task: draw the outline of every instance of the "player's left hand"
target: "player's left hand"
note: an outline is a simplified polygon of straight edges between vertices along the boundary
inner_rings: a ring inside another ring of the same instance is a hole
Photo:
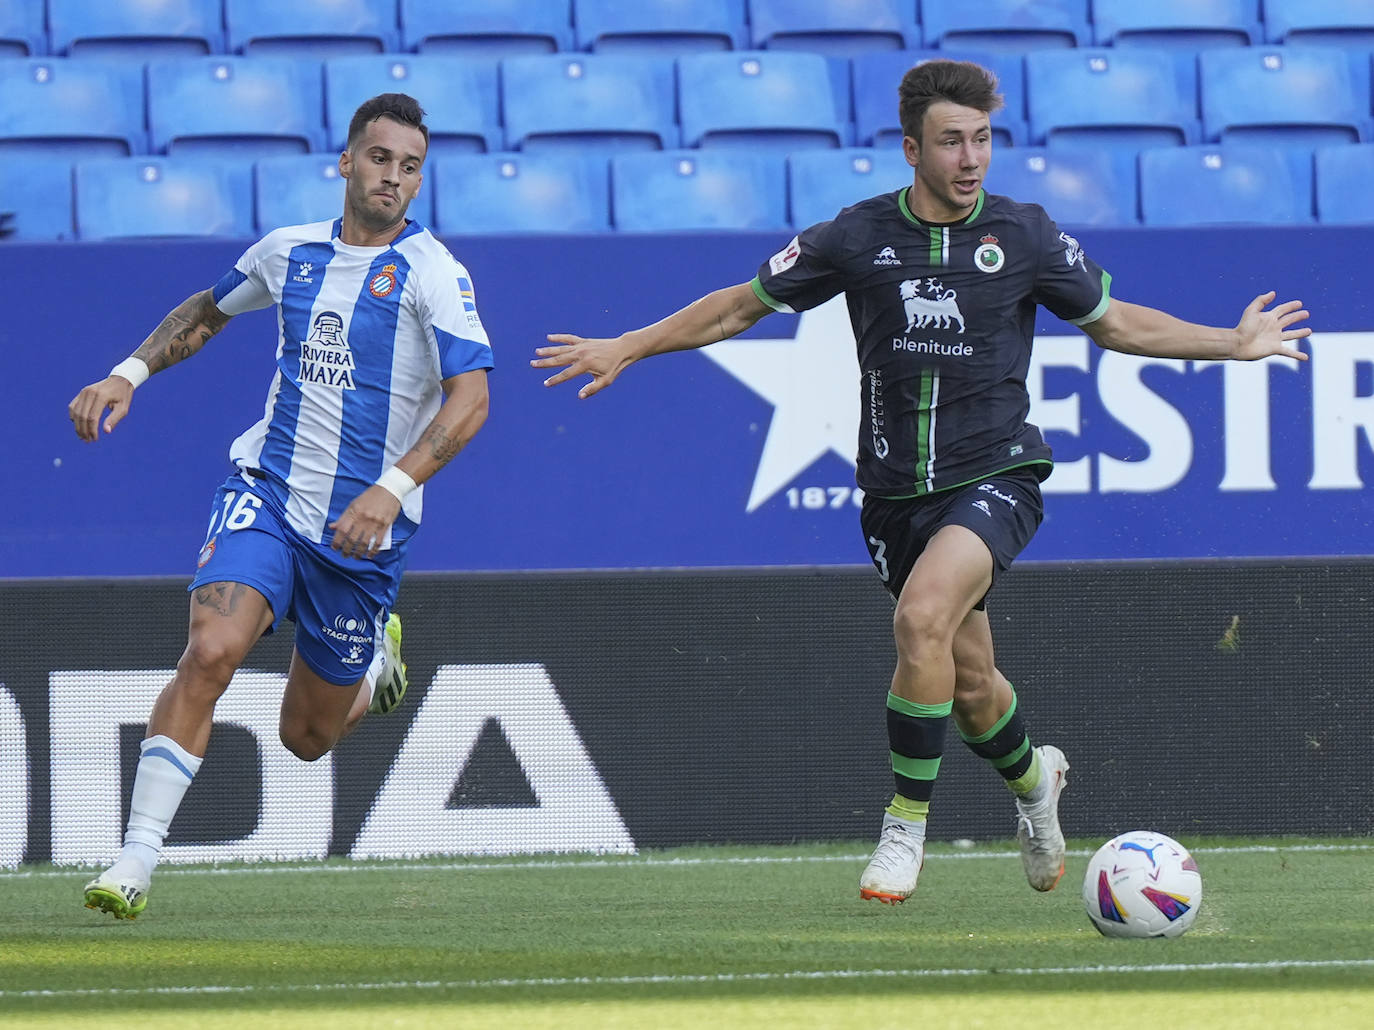
[[[1289,328],[1309,318],[1309,312],[1302,307],[1301,301],[1288,301],[1266,311],[1267,306],[1275,300],[1276,292],[1270,291],[1257,297],[1246,307],[1236,328],[1239,340],[1231,358],[1238,360],[1255,360],[1276,355],[1305,361],[1309,359],[1306,353],[1283,344],[1308,337],[1312,331],[1310,327]]]
[[[400,503],[390,491],[374,484],[353,500],[337,520],[329,524],[328,528],[336,530],[330,544],[333,549],[339,551],[346,557],[371,559],[379,552],[390,528],[400,511]]]
[[[559,368],[563,369],[543,381],[547,388],[584,374],[592,376],[592,380],[579,390],[578,396],[584,400],[610,385],[631,361],[623,352],[623,336],[612,339],[594,339],[559,333],[546,336],[552,346],[535,348],[536,358],[529,363],[536,368]]]
[[[103,422],[104,433],[109,434],[130,410],[133,387],[129,381],[121,376],[111,374],[102,381],[85,386],[69,404],[69,418],[79,438],[86,442],[93,442],[99,439],[99,423],[107,408],[110,414]]]

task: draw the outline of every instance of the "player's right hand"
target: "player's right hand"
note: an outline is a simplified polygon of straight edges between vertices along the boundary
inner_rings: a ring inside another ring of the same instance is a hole
[[[609,385],[631,361],[618,354],[619,339],[590,339],[568,334],[551,334],[546,337],[553,346],[536,348],[536,359],[531,360],[531,366],[537,368],[563,368],[543,382],[545,386],[554,386],[582,374],[592,375],[592,380],[579,390],[579,398],[587,398]]]
[[[108,408],[110,414],[103,422],[103,429],[108,434],[129,412],[134,387],[130,381],[121,376],[109,375],[104,380],[89,385],[82,389],[69,405],[69,417],[79,438],[87,442],[94,442],[99,438],[100,420]]]

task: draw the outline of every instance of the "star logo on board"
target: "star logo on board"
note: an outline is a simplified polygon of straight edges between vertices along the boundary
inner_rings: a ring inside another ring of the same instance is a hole
[[[796,336],[791,339],[755,339],[722,341],[700,352],[772,405],[774,409],[745,512],[753,512],[820,458],[831,452],[854,467],[860,409],[859,372],[855,342],[843,293],[820,306],[800,315]]]

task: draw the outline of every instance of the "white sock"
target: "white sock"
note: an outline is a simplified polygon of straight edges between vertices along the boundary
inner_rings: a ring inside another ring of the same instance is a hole
[[[156,735],[143,740],[132,792],[129,819],[120,860],[136,863],[149,877],[155,866],[171,822],[195,774],[201,766],[202,758],[192,755],[166,735]]]
[[[365,673],[364,679],[369,696],[376,689],[376,685],[385,667],[386,661],[385,649],[383,645],[383,634],[378,634],[374,648],[374,654],[371,662]]]

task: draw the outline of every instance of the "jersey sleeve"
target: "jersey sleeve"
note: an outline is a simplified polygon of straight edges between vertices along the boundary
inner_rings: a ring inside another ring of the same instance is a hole
[[[1111,276],[1086,255],[1081,245],[1074,237],[1063,231],[1041,211],[1041,255],[1033,294],[1035,301],[1066,322],[1080,326],[1094,322],[1104,314],[1109,304]]]
[[[466,268],[449,255],[446,261],[438,261],[430,265],[420,296],[420,313],[422,322],[431,336],[437,351],[441,379],[480,369],[490,370],[495,366],[489,340],[478,313],[473,282]]]
[[[243,253],[233,268],[216,283],[212,290],[213,298],[220,311],[231,316],[267,307],[274,303],[274,298],[262,270],[263,261],[271,248],[270,233]]]
[[[839,260],[841,232],[833,221],[820,222],[806,229],[760,266],[757,276],[749,284],[762,302],[779,312],[798,312],[816,307],[840,293],[845,289]]]

